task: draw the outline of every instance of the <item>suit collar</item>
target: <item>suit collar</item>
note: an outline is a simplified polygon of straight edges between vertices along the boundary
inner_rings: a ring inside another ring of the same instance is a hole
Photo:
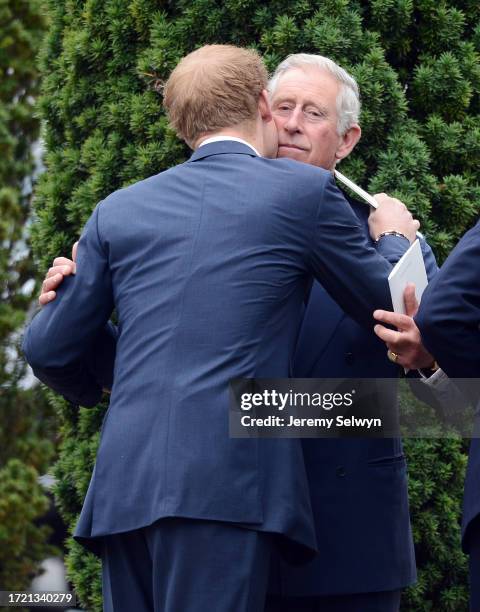
[[[193,162],[213,155],[226,154],[240,154],[249,155],[253,157],[257,156],[255,152],[248,146],[240,142],[227,140],[206,144],[196,149],[188,161]]]

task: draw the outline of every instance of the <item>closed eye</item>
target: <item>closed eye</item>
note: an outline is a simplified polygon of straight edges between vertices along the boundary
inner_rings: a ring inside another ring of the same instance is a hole
[[[307,116],[315,118],[320,118],[324,116],[324,113],[323,113],[316,109],[307,109],[304,111]]]
[[[286,112],[292,110],[292,107],[287,104],[279,104],[275,109],[275,111]]]

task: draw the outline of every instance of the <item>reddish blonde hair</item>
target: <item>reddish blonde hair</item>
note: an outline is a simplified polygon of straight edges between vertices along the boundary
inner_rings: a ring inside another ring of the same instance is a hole
[[[259,98],[262,91],[267,87],[268,77],[266,69],[260,56],[256,51],[229,45],[206,45],[189,54],[182,59],[171,74],[164,88],[164,105],[171,124],[178,136],[191,145],[202,135],[247,121],[255,121]]]

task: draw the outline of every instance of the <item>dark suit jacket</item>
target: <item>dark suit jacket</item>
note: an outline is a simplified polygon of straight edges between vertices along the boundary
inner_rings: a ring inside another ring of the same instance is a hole
[[[296,569],[280,562],[270,588],[294,596],[358,593],[398,589],[413,583],[416,578],[415,557],[409,515],[406,464],[401,439],[304,439],[302,443],[320,554],[309,564]],[[337,305],[319,283],[314,282],[295,353],[294,376],[300,378],[397,378],[400,369],[387,359],[385,345],[373,332],[373,322],[369,330],[360,326]],[[351,206],[362,223],[367,238],[369,207],[349,198]],[[421,244],[428,275],[433,276],[437,269],[434,254],[422,238]],[[397,404],[396,387],[392,387],[379,397],[379,404],[393,406]]]
[[[306,552],[317,548],[300,440],[230,439],[228,430],[229,380],[241,377],[287,377],[290,371],[306,291],[315,274],[344,308],[368,327],[374,307],[391,308],[387,279],[391,264],[368,244],[362,228],[328,172],[290,160],[270,160],[256,156],[249,147],[232,141],[207,144],[196,151],[189,161],[110,195],[96,207],[80,238],[76,276],[66,278],[55,301],[45,306],[29,325],[22,347],[37,376],[72,401],[92,407],[100,400],[101,390],[83,360],[116,307],[119,331],[110,406],[103,425],[96,464],[74,537],[98,553],[94,539],[106,534],[132,530],[169,516],[226,521],[280,534]],[[408,245],[405,239],[387,236],[378,247],[392,261],[397,261]]]
[[[449,377],[455,379],[480,379],[480,221],[475,227],[468,231],[453,250],[434,279],[425,291],[416,321],[421,333],[423,343]],[[476,421],[476,436],[472,439],[466,478],[462,529],[464,549],[468,549],[468,528],[474,518],[480,514],[480,427],[479,410],[477,406]],[[459,384],[474,406],[479,402],[478,382],[463,380]]]

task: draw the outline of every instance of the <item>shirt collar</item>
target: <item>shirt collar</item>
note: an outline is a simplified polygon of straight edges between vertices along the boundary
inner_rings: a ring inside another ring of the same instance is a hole
[[[253,150],[256,154],[256,155],[260,156],[260,153],[249,143],[243,139],[237,137],[231,136],[214,136],[209,138],[208,138],[201,143],[198,148],[204,145],[216,142],[225,141],[232,141],[239,142],[247,146]]]

